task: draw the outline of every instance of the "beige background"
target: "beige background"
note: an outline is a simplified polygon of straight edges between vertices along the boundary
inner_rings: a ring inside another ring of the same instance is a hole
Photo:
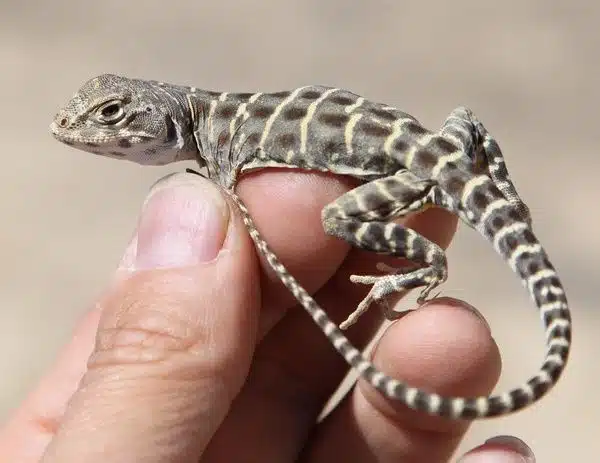
[[[517,415],[476,424],[464,443],[471,446],[496,433],[519,434],[536,450],[539,462],[592,461],[600,452],[600,393],[598,285],[600,170],[599,129],[600,3],[552,1],[510,2],[453,1],[423,2],[320,0],[161,1],[127,2],[113,0],[98,2],[0,0],[0,139],[2,143],[0,178],[1,243],[0,306],[0,418],[17,405],[51,361],[75,323],[107,281],[131,231],[142,199],[155,178],[181,167],[151,169],[95,157],[63,147],[48,136],[47,127],[59,106],[87,79],[98,73],[109,72],[232,91],[279,90],[310,83],[339,86],[407,110],[431,128],[439,126],[451,109],[461,104],[469,105],[499,139],[516,184],[533,211],[536,229],[561,273],[574,311],[575,322],[573,359],[561,385],[541,404]],[[505,366],[501,386],[512,386],[534,371],[541,358],[543,337],[538,319],[519,283],[488,245],[472,231],[463,226],[450,252],[451,277],[444,287],[445,295],[465,298],[485,311],[504,356]]]

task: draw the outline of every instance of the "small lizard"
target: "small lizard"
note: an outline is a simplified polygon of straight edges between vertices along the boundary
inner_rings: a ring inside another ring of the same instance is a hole
[[[410,408],[455,419],[472,419],[503,415],[519,410],[543,397],[559,379],[568,359],[571,336],[571,322],[566,296],[556,272],[532,229],[530,214],[511,181],[499,145],[467,107],[455,108],[437,133],[425,129],[415,118],[393,107],[372,102],[346,90],[321,86],[310,86],[274,93],[228,93],[106,74],[87,81],[56,116],[50,132],[63,143],[88,152],[147,165],[161,165],[182,160],[196,160],[207,172],[208,178],[225,189],[238,206],[254,243],[284,284],[315,321],[347,363],[387,397],[400,400]],[[382,373],[355,348],[341,331],[355,321],[375,300],[383,305],[387,318],[394,319],[394,311],[385,305],[385,297],[393,292],[422,287],[418,302],[425,302],[431,290],[447,279],[447,265],[444,250],[421,235],[391,220],[435,205],[449,210],[484,236],[518,276],[538,308],[546,331],[546,354],[540,370],[524,384],[505,393],[488,397],[447,397],[418,389]],[[349,175],[362,183],[322,209],[324,231],[362,249],[406,258],[419,266],[374,276],[351,276],[352,281],[373,286],[355,312],[338,328],[282,264],[259,233],[247,209],[234,190],[242,173],[269,167],[297,168]]]

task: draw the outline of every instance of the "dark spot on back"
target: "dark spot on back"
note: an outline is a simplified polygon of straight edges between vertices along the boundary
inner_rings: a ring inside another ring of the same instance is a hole
[[[437,164],[438,158],[435,154],[430,151],[426,149],[421,149],[415,153],[415,157],[417,164],[427,169],[431,169]]]
[[[441,154],[445,154],[452,153],[458,150],[456,146],[447,140],[443,138],[439,137],[434,137],[431,141],[429,145]]]
[[[296,120],[300,119],[304,117],[306,113],[306,107],[298,106],[292,106],[285,109],[284,108],[283,115],[282,115],[284,119],[289,120]]]
[[[290,91],[278,91],[280,92],[271,93],[271,96],[278,98],[284,98],[290,95]]]
[[[131,147],[131,143],[128,139],[124,138],[122,138],[118,140],[118,146],[122,148],[129,148]]]
[[[273,107],[261,105],[253,106],[250,110],[251,116],[255,118],[266,118],[268,117],[274,112],[275,108]]]
[[[222,92],[210,91],[206,91],[206,94],[211,98],[217,98],[222,95]]]
[[[308,100],[314,100],[318,99],[321,95],[321,92],[320,92],[313,90],[308,90],[300,94],[299,98],[305,99]]]
[[[371,112],[373,115],[381,119],[388,121],[394,121],[398,118],[395,115],[388,111],[381,109],[373,109]]]
[[[233,96],[237,97],[239,99],[243,100],[247,100],[254,94],[252,93],[238,93]]]
[[[355,102],[355,99],[352,98],[348,96],[340,95],[335,95],[330,98],[330,100],[332,103],[340,105],[347,106]]]
[[[410,149],[410,144],[403,140],[399,139],[397,139],[393,144],[393,150],[397,152],[406,152]]]
[[[223,118],[228,119],[232,118],[235,114],[237,110],[237,105],[227,104],[220,104],[216,109],[216,116],[219,117]]]
[[[323,113],[318,116],[318,120],[324,124],[334,127],[338,128],[342,127],[346,124],[349,119],[348,115],[344,113]]]
[[[364,122],[360,124],[360,131],[369,136],[382,137],[388,136],[391,132],[390,128],[379,124],[368,122]]]
[[[405,123],[404,125],[404,129],[410,133],[412,134],[419,135],[424,135],[428,133],[426,129],[416,122],[412,121]]]
[[[461,177],[457,176],[452,176],[447,182],[445,189],[449,191],[447,192],[451,194],[456,194],[460,193],[463,189],[465,184],[465,182]]]
[[[296,141],[297,139],[295,134],[293,133],[285,133],[278,135],[276,138],[276,143],[278,143],[282,148],[287,149],[288,149],[296,145]]]

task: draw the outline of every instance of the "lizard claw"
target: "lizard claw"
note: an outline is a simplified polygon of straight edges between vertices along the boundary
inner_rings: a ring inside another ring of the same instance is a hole
[[[373,285],[366,297],[360,303],[354,312],[349,315],[346,320],[339,325],[343,331],[356,322],[361,315],[366,312],[372,303],[376,302],[381,305],[386,318],[390,320],[397,318],[396,313],[389,305],[385,299],[389,295],[396,293],[400,293],[421,286],[425,286],[418,297],[417,302],[420,305],[429,300],[428,296],[431,291],[446,279],[439,272],[432,267],[419,268],[407,273],[401,273],[397,270],[392,274],[376,276],[374,275],[351,275],[350,280],[354,283]],[[386,267],[391,268],[383,263],[380,268]],[[432,299],[440,295],[437,293]]]

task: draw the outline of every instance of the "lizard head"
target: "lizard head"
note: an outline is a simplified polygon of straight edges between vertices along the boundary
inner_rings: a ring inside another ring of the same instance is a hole
[[[104,74],[87,81],[58,113],[50,127],[50,131],[56,139],[70,146],[99,155],[127,160],[146,165],[161,165],[185,159],[196,159],[197,150],[191,128],[182,122],[187,120],[186,115],[185,99],[179,95],[176,88],[164,89],[150,82],[122,77],[109,74]]]

